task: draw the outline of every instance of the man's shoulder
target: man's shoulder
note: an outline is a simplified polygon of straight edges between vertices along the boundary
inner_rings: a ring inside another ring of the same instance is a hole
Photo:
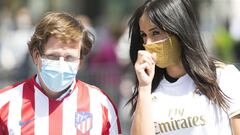
[[[27,81],[28,80],[24,80],[24,81],[16,83],[12,85],[10,85],[2,89],[0,89],[0,108],[3,109],[1,108],[8,104],[11,100],[12,99],[14,99],[20,95],[22,94],[20,94],[21,92],[19,91],[22,91],[24,86]]]
[[[87,83],[79,80],[78,79],[76,83],[78,87],[78,88],[83,91],[88,91],[89,94],[90,92],[90,96],[98,98],[98,99],[107,100],[111,101],[111,100],[108,94],[102,89],[94,85],[90,84]]]
[[[76,83],[78,87],[79,88],[85,90],[90,90],[98,92],[103,92],[103,90],[96,86],[82,81],[81,80],[77,80]]]
[[[24,81],[20,82],[18,82],[14,84],[7,86],[4,88],[0,89],[0,94],[4,93],[8,91],[10,91],[22,85],[24,85],[22,84],[26,82]]]
[[[18,88],[24,85],[25,84],[32,84],[30,83],[32,80],[32,78],[24,80],[23,81],[17,82],[16,83],[5,87],[1,89],[0,90],[0,94],[13,90]]]

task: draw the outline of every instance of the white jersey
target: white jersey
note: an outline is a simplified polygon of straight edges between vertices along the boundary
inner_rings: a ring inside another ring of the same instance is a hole
[[[67,95],[61,100],[54,100],[47,97],[41,87],[35,81],[34,76],[32,78],[21,83],[11,86],[0,91],[0,134],[19,135],[84,135],[116,135],[121,134],[119,119],[116,110],[110,100],[100,89],[77,80],[74,88],[71,93]]]
[[[229,119],[234,116],[240,113],[240,73],[232,64],[221,69],[217,69],[217,73],[219,85],[222,91],[228,96],[230,101],[229,106],[230,107],[227,112],[217,106],[212,102],[210,102],[206,96],[200,93],[194,92],[196,87],[193,81],[188,74],[183,76],[173,83],[169,83],[165,78],[161,81],[157,89],[152,95],[152,111],[154,122],[156,135],[232,135]]]

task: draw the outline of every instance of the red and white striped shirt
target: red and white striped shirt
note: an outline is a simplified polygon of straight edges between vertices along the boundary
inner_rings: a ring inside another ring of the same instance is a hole
[[[0,90],[0,135],[10,134],[11,135],[116,135],[121,134],[120,124],[116,109],[109,98],[102,91],[96,87],[77,80],[74,88],[71,93],[59,101],[48,98],[44,93],[41,87],[35,81],[34,76],[32,78],[21,83],[16,84],[8,87],[4,89]]]

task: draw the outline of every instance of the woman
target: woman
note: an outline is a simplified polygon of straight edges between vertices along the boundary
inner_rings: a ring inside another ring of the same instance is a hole
[[[223,135],[240,134],[240,121],[239,117],[240,111],[240,90],[237,81],[240,77],[238,70],[232,65],[227,65],[212,58],[208,55],[201,38],[200,34],[193,11],[192,6],[189,0],[149,0],[136,10],[130,21],[130,32],[131,44],[130,51],[131,61],[134,65],[137,79],[135,90],[130,101],[133,105],[132,111],[133,113],[133,120],[131,132],[132,135],[151,135],[155,134],[166,135],[180,135]]]

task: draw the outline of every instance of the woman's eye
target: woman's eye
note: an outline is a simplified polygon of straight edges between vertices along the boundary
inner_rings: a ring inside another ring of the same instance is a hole
[[[158,31],[153,31],[152,35],[159,35],[161,33]]]
[[[146,37],[146,34],[144,33],[140,33],[140,35],[142,38]]]

